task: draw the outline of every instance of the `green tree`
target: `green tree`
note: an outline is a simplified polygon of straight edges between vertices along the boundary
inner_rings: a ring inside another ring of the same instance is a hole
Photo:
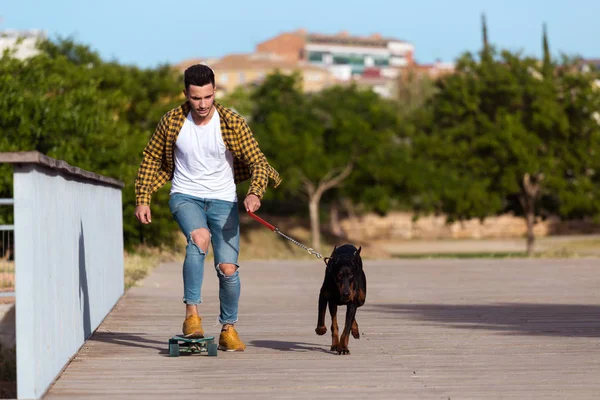
[[[231,92],[222,97],[216,100],[225,106],[234,110],[246,119],[249,124],[251,122],[252,114],[252,88],[250,87],[238,86]]]
[[[555,213],[565,216],[589,215],[598,211],[598,194],[596,174],[598,143],[598,123],[594,120],[593,110],[597,109],[598,93],[594,92],[593,77],[580,74],[569,61],[559,67],[560,74],[547,73],[558,69],[547,59],[544,64],[536,59],[505,51],[498,55],[492,47],[482,50],[480,62],[468,53],[459,60],[456,74],[438,82],[439,91],[433,98],[427,109],[426,115],[416,122],[415,151],[423,156],[444,179],[437,203],[440,210],[455,219],[475,217],[483,218],[509,209],[524,216],[527,224],[527,250],[530,255],[533,251],[534,241],[533,228],[536,215]]]
[[[323,91],[315,96],[313,103],[317,110],[326,129],[330,147],[337,150],[341,141],[347,141],[347,147],[353,146],[353,171],[340,187],[334,191],[330,202],[334,207],[340,202],[359,205],[363,211],[373,211],[385,213],[404,201],[406,179],[411,170],[409,163],[407,142],[400,134],[401,119],[395,102],[384,99],[370,90],[363,90],[353,86],[338,86]]]
[[[105,62],[93,51],[70,40],[60,40],[56,42],[46,41],[40,43],[40,54],[24,61],[17,60],[7,53],[0,59],[0,151],[21,151],[36,150],[55,158],[64,160],[72,165],[124,181],[123,203],[125,243],[131,245],[144,241],[150,244],[169,243],[175,227],[166,207],[167,191],[161,190],[154,198],[155,204],[162,204],[153,215],[153,224],[143,227],[132,217],[135,204],[133,184],[143,148],[163,113],[180,101],[181,85],[175,72],[167,66],[144,70],[111,62]],[[0,188],[1,193],[10,195],[10,180],[2,180]]]
[[[432,97],[436,90],[435,81],[427,76],[418,73],[410,68],[405,68],[400,74],[397,79],[397,90],[394,99],[396,102],[399,116],[405,118],[424,106],[428,100]]]
[[[294,194],[302,193],[307,200],[311,224],[312,246],[316,249],[320,249],[320,204],[325,194],[349,181],[354,172],[362,170],[384,152],[383,145],[391,140],[394,132],[391,128],[396,120],[396,111],[392,104],[384,104],[377,95],[369,90],[361,90],[355,87],[333,87],[313,95],[306,95],[301,92],[298,75],[288,76],[276,73],[267,77],[265,81],[254,93],[253,130],[259,138],[261,147],[286,179],[285,192]]]
[[[252,129],[257,136],[264,152],[286,180],[284,188],[287,193],[301,193],[308,198],[312,237],[312,247],[317,250],[320,248],[320,239],[318,209],[318,203],[323,192],[339,184],[350,172],[352,165],[350,157],[342,159],[325,159],[324,127],[320,124],[308,97],[301,92],[299,75],[285,75],[277,72],[268,76],[263,84],[258,87],[253,95],[254,107],[252,117]]]
[[[555,80],[557,84],[557,95],[563,112],[568,122],[565,130],[558,132],[559,145],[556,150],[557,165],[559,162],[561,174],[552,174],[546,178],[546,185],[549,191],[553,194],[551,204],[555,207],[558,214],[566,218],[596,217],[600,216],[600,157],[600,75],[599,71],[580,72],[579,68],[580,60],[564,58],[557,71]]]

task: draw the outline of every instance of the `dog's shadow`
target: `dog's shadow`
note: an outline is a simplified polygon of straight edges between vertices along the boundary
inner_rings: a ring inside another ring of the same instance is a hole
[[[317,352],[321,352],[331,354],[332,352],[327,348],[321,347],[313,343],[291,342],[286,341],[266,340],[255,340],[248,343],[255,347],[271,349],[286,352],[306,352],[310,351]]]

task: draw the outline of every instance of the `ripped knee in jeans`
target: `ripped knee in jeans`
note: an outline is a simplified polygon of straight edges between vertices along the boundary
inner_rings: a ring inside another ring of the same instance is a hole
[[[239,268],[236,264],[228,263],[221,263],[218,265],[218,269],[222,275],[226,276],[226,277],[234,275],[238,268]]]
[[[192,244],[196,245],[203,254],[206,254],[208,249],[208,245],[210,241],[210,233],[208,229],[204,228],[199,228],[192,231],[189,236],[188,241],[189,244],[194,243]]]

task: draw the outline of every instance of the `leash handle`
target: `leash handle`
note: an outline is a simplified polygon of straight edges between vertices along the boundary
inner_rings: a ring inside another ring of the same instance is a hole
[[[278,229],[277,228],[264,220],[250,211],[248,211],[248,214],[257,221],[269,229],[274,232]]]

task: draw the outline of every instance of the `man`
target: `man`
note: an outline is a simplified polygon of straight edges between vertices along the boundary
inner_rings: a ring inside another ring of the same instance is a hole
[[[204,261],[210,241],[213,247],[215,266],[219,280],[220,313],[219,321],[222,325],[218,348],[227,351],[244,351],[245,345],[239,338],[234,326],[238,319],[238,305],[240,293],[240,282],[238,270],[239,238],[239,221],[236,190],[237,183],[250,179],[250,186],[244,201],[245,210],[253,212],[258,210],[269,180],[277,187],[281,181],[279,175],[268,163],[244,119],[237,114],[215,102],[215,79],[213,71],[205,65],[194,65],[185,70],[184,77],[186,103],[166,113],[160,121],[153,136],[145,148],[135,184],[136,196],[135,217],[145,225],[151,222],[150,202],[151,194],[164,185],[168,180],[172,181],[169,206],[174,218],[187,239],[186,253],[183,269],[184,302],[186,306],[186,315],[183,325],[183,334],[187,337],[203,337],[204,333],[197,307],[202,302],[201,293],[204,270]]]

